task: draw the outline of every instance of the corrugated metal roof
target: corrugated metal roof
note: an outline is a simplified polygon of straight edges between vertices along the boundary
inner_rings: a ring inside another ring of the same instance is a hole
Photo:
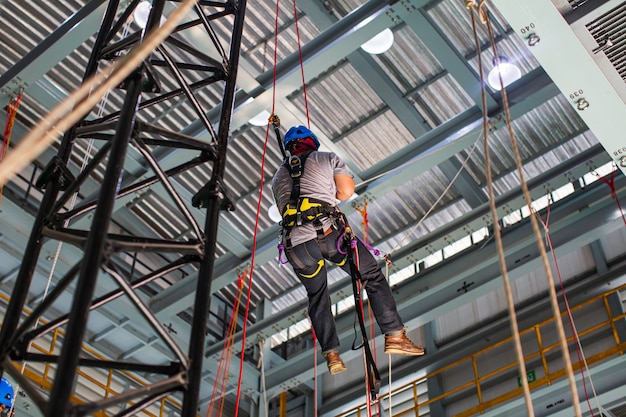
[[[478,84],[478,61],[470,17],[462,1],[429,1],[427,6],[413,11],[426,19],[476,84],[455,78],[455,69],[442,65],[442,50],[430,50],[428,39],[417,34],[406,21],[391,24],[396,39],[391,49],[382,55],[368,56],[356,46],[348,55],[336,53],[307,85],[307,104],[302,85],[284,85],[275,111],[286,120],[306,124],[306,104],[310,119],[327,146],[334,146],[355,170],[355,177],[367,182],[371,166],[390,175],[408,159],[408,165],[425,163],[413,153],[420,136],[432,136],[452,143],[466,132],[447,132],[446,126],[481,106],[473,94]],[[258,236],[266,237],[266,247],[256,249],[272,260],[255,265],[250,302],[253,309],[262,299],[271,302],[274,313],[305,300],[306,294],[289,265],[279,265],[273,239],[278,229],[267,213],[273,202],[269,183],[282,158],[271,128],[266,142],[266,128],[238,123],[229,137],[225,185],[237,201],[235,212],[221,212],[220,227],[227,238],[217,243],[216,262],[238,261],[238,274],[250,267],[250,255],[259,206]],[[399,185],[390,181],[389,189],[368,201],[369,241],[385,253],[423,237],[475,209],[461,189],[450,185],[449,173],[433,163]],[[528,180],[563,163],[598,143],[566,98],[558,94],[513,120],[513,126]],[[242,41],[241,70],[248,84],[240,86],[242,95],[253,89],[272,90],[266,85],[273,68],[274,48],[279,62],[298,51],[295,16],[290,2],[281,2],[278,17],[278,46],[274,46],[275,1],[250,1]],[[87,1],[40,2],[33,0],[6,0],[0,3],[0,72],[6,72]],[[28,129],[44,118],[52,102],[57,102],[80,84],[95,40],[93,35],[36,81],[36,89],[27,89],[17,120]],[[169,239],[189,239],[189,225],[161,189],[138,193],[119,211],[116,226],[126,233],[132,226],[153,236]],[[489,115],[496,126],[488,136],[497,196],[520,187],[509,136],[497,113]],[[196,129],[199,117],[192,105],[181,97],[177,102],[158,103],[139,112],[137,119],[176,131],[208,138],[202,127]],[[499,294],[491,294],[441,318],[438,323],[442,339],[503,309]],[[523,76],[533,73],[540,66],[496,10],[491,16],[499,53],[519,65]],[[469,148],[450,154],[447,159],[463,165],[474,188],[486,195],[485,157],[479,132],[467,123],[461,127],[472,130],[470,144],[480,141],[469,158]],[[186,202],[209,182],[213,162],[207,162],[173,178],[174,186],[184,194]],[[298,28],[302,46],[316,39],[327,22],[316,22],[314,14],[299,13]],[[330,0],[317,6],[337,20],[358,9],[366,0]],[[213,84],[195,91],[206,113],[221,102],[221,85]],[[215,296],[229,305],[214,308],[228,310],[238,297],[238,286],[231,267],[223,274],[232,278]],[[149,176],[154,175],[137,151],[130,151],[127,160],[127,176]],[[149,295],[183,280],[185,274],[194,274],[195,267],[166,276],[144,290]],[[493,56],[485,26],[479,23],[477,27],[485,73],[491,69]],[[88,138],[77,140],[71,159],[71,170],[77,173],[88,152]],[[137,258],[141,270],[157,269],[168,261],[157,256],[143,255]],[[517,290],[520,297],[529,297],[541,290],[536,277],[528,277]],[[125,92],[111,91],[103,105],[107,112],[121,107]],[[178,86],[174,75],[159,70],[159,81],[166,90]],[[151,147],[159,159],[185,159],[188,155]],[[363,218],[347,202],[350,223],[358,228]],[[220,37],[225,38],[231,21],[211,23]],[[330,284],[345,279],[345,274],[336,267],[329,274]],[[398,103],[413,116],[410,121],[393,112]],[[101,183],[105,161],[90,180],[92,185]],[[134,347],[130,341],[126,346],[106,346],[120,355]],[[202,79],[198,72],[182,71],[188,83]],[[492,107],[499,107],[500,96],[488,90]],[[85,186],[78,201],[98,191]],[[382,86],[369,80],[372,72],[386,81]],[[15,180],[18,190],[29,188],[25,180]],[[259,205],[261,177],[264,181],[263,197]],[[129,31],[137,30],[137,24],[129,21]],[[144,344],[149,337],[136,331]],[[175,313],[185,318],[189,309]],[[23,171],[24,178],[30,177],[31,169]],[[424,220],[424,216],[436,204],[434,211]],[[193,41],[176,34],[178,40]],[[154,97],[147,92],[144,101]],[[89,117],[96,118],[97,107]],[[94,141],[97,149],[103,142]],[[153,58],[162,59],[156,51]]]
[[[400,151],[416,139],[379,96],[376,85],[369,85],[350,62],[341,60],[308,84],[308,102],[313,120],[323,133],[334,141],[357,168],[363,170]],[[401,98],[408,100],[423,118],[428,129],[434,128],[475,105],[465,90],[441,65],[437,58],[437,51],[431,51],[409,27],[400,25],[395,31],[396,41],[389,53],[371,58],[397,87]],[[572,135],[580,135],[586,128],[563,98],[559,97],[516,120],[514,124],[523,159],[527,161],[534,160],[532,172],[542,172],[555,157],[560,162],[594,141],[571,146]],[[230,140],[226,178],[228,189],[239,198],[236,212],[223,213],[223,223],[249,242],[253,234],[265,130],[252,127],[235,130]],[[436,167],[401,186],[385,197],[385,201],[373,201],[369,206],[371,239],[377,242],[392,239],[420,218],[439,197],[449,181]],[[8,40],[19,32],[19,42],[8,42],[1,59],[2,67],[7,69],[39,42],[83,3],[41,4],[8,1],[3,4],[3,28],[13,27],[13,34],[5,31],[1,35]],[[271,70],[273,63],[274,8],[272,2],[251,2],[247,16],[242,55],[247,69],[261,73]],[[445,38],[476,71],[476,57],[469,16],[461,2],[436,2],[424,12]],[[179,236],[185,232],[185,225],[177,220],[167,203],[154,195],[146,195],[134,205],[134,213],[158,235],[165,237]],[[63,92],[69,92],[79,84],[93,41],[93,37],[53,68],[46,76],[47,81]],[[139,113],[140,120],[157,121],[162,126],[179,132],[198,118],[192,109],[182,102],[170,109],[158,104]],[[514,165],[506,132],[499,128],[490,138],[495,176],[507,178],[510,183],[504,186],[504,178],[497,185],[498,194],[516,186],[515,174],[508,175]],[[517,58],[524,75],[538,66],[497,13],[493,17],[501,51],[508,56]],[[266,271],[259,269],[260,296],[275,300],[285,289],[294,287],[288,268]],[[297,49],[295,22],[290,4],[280,6],[278,59],[282,60]],[[192,195],[208,181],[210,162],[179,176],[178,181]],[[480,146],[468,163],[467,170],[480,187],[485,185],[484,158]],[[21,115],[28,126],[42,118],[47,110],[26,96]],[[448,214],[442,209],[423,225],[425,233],[470,208],[463,203]],[[267,182],[280,162],[280,154],[270,136],[264,175]],[[318,35],[319,31],[309,17],[305,15],[298,20],[301,42],[305,44]],[[273,201],[266,187],[259,222],[261,232],[273,225],[266,213]],[[344,16],[364,2],[331,2],[328,6],[336,16]],[[199,96],[209,107],[219,102],[219,92],[213,87],[203,88]],[[453,186],[438,204],[445,208],[462,198]],[[114,108],[121,106],[122,94],[113,92],[107,98],[107,107]],[[299,107],[303,104],[302,89],[289,96],[293,105]],[[483,25],[478,26],[480,41],[486,45],[488,38]],[[171,75],[160,78],[165,87],[176,85]],[[266,279],[285,280],[284,284],[274,286],[265,284]],[[78,147],[74,159],[77,165],[85,153]],[[27,27],[18,24],[27,17],[32,23]],[[464,150],[456,157],[462,161],[466,154]],[[218,22],[216,31],[226,31]],[[486,62],[492,51],[485,50]],[[197,80],[197,76],[190,74],[190,81]],[[352,214],[351,219],[358,222],[358,216]],[[539,160],[535,157],[550,152]],[[566,138],[568,144],[558,146]]]

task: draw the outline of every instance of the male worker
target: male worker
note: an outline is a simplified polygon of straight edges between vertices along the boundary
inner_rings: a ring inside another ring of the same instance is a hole
[[[350,269],[346,257],[346,248],[343,240],[344,228],[335,213],[337,202],[349,199],[354,194],[355,184],[344,162],[334,153],[318,151],[320,144],[314,133],[304,126],[294,126],[288,130],[284,137],[284,147],[289,157],[286,163],[279,167],[273,179],[272,188],[277,206],[283,217],[282,224],[283,228],[282,241],[286,256],[306,290],[309,301],[308,313],[331,374],[336,374],[347,369],[339,354],[339,343],[328,290],[325,259],[333,262],[350,274]],[[397,311],[396,304],[389,286],[374,257],[360,240],[356,239],[358,251],[358,267],[376,320],[385,338],[385,353],[418,356],[425,354],[423,347],[417,346],[406,336],[406,329]]]

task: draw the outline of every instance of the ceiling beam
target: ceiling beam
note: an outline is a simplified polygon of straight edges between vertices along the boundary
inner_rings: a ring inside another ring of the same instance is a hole
[[[370,55],[359,48],[346,56],[347,60],[369,86],[373,88],[382,100],[415,138],[428,131],[426,122],[415,107],[411,105],[398,88]],[[338,20],[331,15],[321,2],[302,2],[299,6],[320,30],[328,30]],[[370,38],[380,33],[370,29]],[[393,19],[388,19],[390,26],[394,25]]]
[[[32,84],[46,73],[98,31],[106,7],[105,0],[92,0],[72,15],[53,32],[4,73],[0,77],[0,87],[5,94],[0,95],[0,108],[4,108],[12,95],[16,95],[22,87],[26,92]]]
[[[482,110],[482,99],[480,79],[474,70],[469,65],[466,58],[459,55],[458,51],[450,44],[445,35],[440,32],[431,21],[423,9],[415,9],[407,7],[405,8],[399,8],[399,17],[415,32],[418,37],[430,50],[440,63],[467,93],[477,106]],[[499,109],[499,103],[487,91],[486,96],[488,113]]]
[[[462,165],[456,157],[453,157],[438,164],[438,167],[449,181],[454,181],[453,187],[463,198],[471,208],[475,208],[488,201],[487,195],[485,193],[478,185],[469,172],[464,169]]]

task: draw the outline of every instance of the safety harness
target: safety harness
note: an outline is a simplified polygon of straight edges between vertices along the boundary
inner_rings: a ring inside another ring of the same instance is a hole
[[[308,197],[300,198],[300,180],[304,170],[305,163],[311,152],[307,152],[300,155],[286,155],[284,164],[288,170],[292,179],[292,187],[289,202],[283,210],[282,215],[283,238],[287,247],[291,247],[290,233],[293,227],[308,223],[312,223],[316,230],[318,238],[324,237],[322,218],[327,217],[334,217],[342,224],[344,232],[338,243],[339,250],[345,254],[349,263],[356,308],[362,339],[362,344],[356,347],[356,336],[352,348],[353,350],[364,349],[366,365],[366,376],[371,398],[376,399],[381,385],[379,372],[369,345],[367,332],[365,326],[363,312],[361,308],[361,295],[358,283],[363,281],[358,268],[358,261],[355,256],[357,245],[357,239],[348,223],[344,214],[326,202]],[[279,244],[279,251],[283,250],[285,245]],[[345,252],[340,250],[340,246],[346,248]]]
[[[291,247],[291,243],[290,234],[293,227],[302,225],[308,223],[312,223],[316,230],[318,237],[323,236],[324,232],[323,227],[322,218],[331,216],[335,212],[336,208],[324,201],[308,197],[300,198],[300,180],[304,169],[304,165],[311,152],[306,152],[300,155],[289,155],[286,159],[284,163],[289,172],[292,179],[292,187],[289,201],[283,210],[282,215],[282,225],[284,232],[284,239],[287,247]]]

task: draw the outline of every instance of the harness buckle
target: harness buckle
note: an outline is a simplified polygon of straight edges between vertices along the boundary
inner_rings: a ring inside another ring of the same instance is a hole
[[[302,163],[301,158],[297,155],[291,155],[288,162],[289,164],[289,168],[290,174],[292,178],[299,177],[301,176],[302,172]]]

